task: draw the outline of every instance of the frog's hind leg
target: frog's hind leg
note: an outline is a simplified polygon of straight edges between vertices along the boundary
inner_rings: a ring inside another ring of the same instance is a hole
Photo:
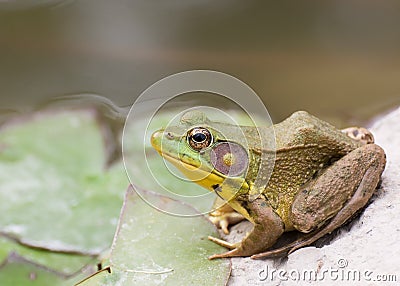
[[[264,200],[260,199],[257,199],[253,201],[249,201],[247,206],[246,206],[254,220],[253,222],[254,226],[252,230],[241,242],[233,244],[227,243],[222,240],[211,237],[209,237],[210,240],[231,250],[227,252],[210,256],[209,259],[243,256],[249,256],[264,251],[274,245],[277,239],[281,236],[284,231],[284,226],[282,220]]]
[[[381,174],[385,166],[385,153],[380,147],[374,144],[367,144],[351,152],[336,162],[308,184],[297,194],[291,209],[290,217],[296,229],[307,234],[302,238],[284,247],[252,256],[254,258],[270,257],[292,252],[302,247],[309,245],[339,227],[365,206],[372,195],[379,182]]]
[[[291,209],[290,218],[296,229],[302,232],[307,233],[319,228],[323,225],[331,218],[333,218],[329,225],[335,224],[337,227],[348,219],[357,211],[367,204],[375,189],[379,182],[380,178],[385,166],[385,154],[382,148],[374,144],[368,144],[354,150],[336,162],[308,184],[302,188],[296,196]]]

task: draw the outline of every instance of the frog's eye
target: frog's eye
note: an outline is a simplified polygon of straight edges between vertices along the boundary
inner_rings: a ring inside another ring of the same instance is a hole
[[[194,128],[189,131],[187,137],[188,142],[189,144],[194,150],[199,151],[202,149],[206,148],[211,145],[212,141],[212,136],[209,130],[208,130],[204,128],[197,127],[199,128]]]

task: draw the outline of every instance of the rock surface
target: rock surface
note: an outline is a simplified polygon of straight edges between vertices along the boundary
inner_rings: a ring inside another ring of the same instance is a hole
[[[253,260],[249,258],[232,258],[232,274],[228,284],[232,286],[247,285],[346,285],[399,285],[400,281],[400,129],[400,108],[375,121],[370,129],[375,137],[375,142],[385,150],[387,157],[387,165],[382,177],[382,183],[371,203],[358,218],[338,231],[329,244],[320,248],[314,247],[306,247],[296,251],[284,259]],[[233,227],[228,239],[238,241],[251,226],[249,222],[243,222]]]

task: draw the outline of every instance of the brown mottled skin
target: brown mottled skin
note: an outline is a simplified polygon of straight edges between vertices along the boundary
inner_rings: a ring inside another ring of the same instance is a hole
[[[232,244],[210,236],[211,240],[230,249],[227,253],[212,255],[209,259],[238,256],[250,256],[258,258],[276,255],[289,252],[311,243],[342,225],[367,203],[377,186],[385,166],[385,154],[382,148],[373,143],[373,139],[366,142],[354,137],[361,137],[353,129],[349,129],[344,133],[331,125],[303,111],[299,111],[273,127],[276,140],[276,154],[274,166],[267,185],[256,199],[250,195],[256,191],[252,189],[256,175],[264,170],[257,169],[262,154],[272,154],[272,150],[263,150],[258,143],[248,146],[250,162],[243,186],[237,193],[228,195],[229,184],[219,184],[222,196],[234,210],[240,213],[254,224],[253,230],[240,242]],[[307,234],[301,239],[276,250],[268,251],[284,231],[297,230]],[[224,211],[217,211],[215,215],[211,214],[212,221],[227,230],[230,210],[225,207]],[[245,128],[238,127],[251,142],[254,135],[254,128]],[[215,184],[210,180],[198,183],[211,190]],[[203,115],[203,121],[196,124],[206,128],[211,124]],[[153,146],[157,149],[156,137],[162,133],[158,132],[152,139]],[[235,142],[234,136],[227,135],[224,140]],[[234,134],[234,127],[230,126],[224,129]],[[369,131],[362,130],[369,133],[362,138],[373,138]],[[218,141],[218,134],[214,134],[214,140]],[[168,149],[170,157],[173,145]],[[222,176],[213,170],[213,175]],[[189,121],[190,116],[186,115],[185,120]],[[204,167],[208,162],[202,162]],[[158,150],[162,156],[163,151]],[[196,113],[196,118],[201,117]],[[272,156],[266,156],[272,160]]]

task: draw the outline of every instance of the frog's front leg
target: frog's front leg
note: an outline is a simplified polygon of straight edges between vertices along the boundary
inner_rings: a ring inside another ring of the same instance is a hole
[[[222,229],[222,230],[225,234],[229,234],[229,230],[228,229],[229,225],[232,225],[237,223],[245,219],[243,215],[235,211],[228,203],[221,199],[218,196],[214,203],[213,208],[213,209],[217,209],[216,210],[210,213],[208,219],[214,224],[218,227]]]
[[[263,199],[260,198],[246,203],[246,208],[253,220],[254,225],[252,230],[241,242],[234,244],[229,244],[224,241],[210,237],[209,238],[210,240],[230,249],[232,249],[225,253],[212,255],[208,259],[222,258],[240,256],[247,256],[264,251],[275,244],[276,240],[281,236],[284,231],[284,225],[280,217],[275,213],[270,205]]]
[[[259,254],[252,258],[268,257],[287,252],[292,252],[297,249],[310,244],[339,227],[365,206],[372,195],[379,182],[380,178],[385,166],[385,154],[382,148],[374,144],[368,144],[354,150],[336,162],[308,184],[302,188],[296,196],[291,209],[290,218],[295,228],[299,231],[310,234],[292,244],[283,248]]]
[[[360,127],[351,127],[343,129],[341,131],[351,138],[364,144],[370,144],[374,143],[374,137],[372,133],[368,130],[366,128]]]

